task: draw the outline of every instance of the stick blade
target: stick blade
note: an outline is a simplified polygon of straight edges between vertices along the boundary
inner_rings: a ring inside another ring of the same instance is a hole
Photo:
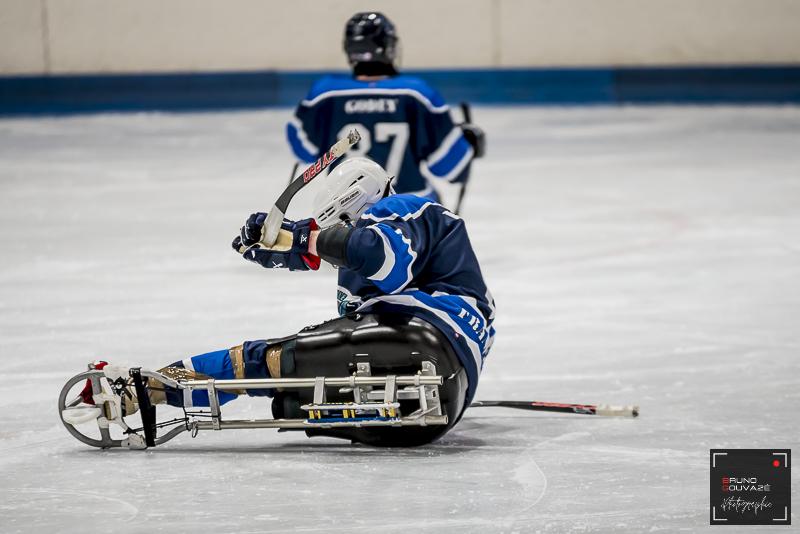
[[[632,417],[637,417],[639,414],[639,407],[636,405],[624,405],[626,406],[602,404],[597,406],[596,411],[596,415],[603,416]]]

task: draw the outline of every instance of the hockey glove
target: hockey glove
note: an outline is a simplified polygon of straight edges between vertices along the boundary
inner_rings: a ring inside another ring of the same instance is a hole
[[[263,233],[264,223],[267,218],[267,213],[256,213],[251,215],[232,244],[233,249],[242,254],[245,259],[261,265],[266,268],[287,268],[292,271],[299,270],[317,270],[320,265],[320,258],[307,252],[311,231],[319,229],[314,219],[307,219],[296,222],[284,219],[276,241],[271,247],[267,248],[260,243]]]
[[[473,124],[463,123],[460,127],[465,138],[472,147],[474,152],[474,158],[482,158],[485,154],[486,147],[485,134],[481,128]]]

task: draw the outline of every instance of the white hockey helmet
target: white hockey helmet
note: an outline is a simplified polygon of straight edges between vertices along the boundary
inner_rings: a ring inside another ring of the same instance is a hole
[[[322,184],[323,188],[317,195],[313,204],[313,216],[320,228],[326,228],[343,221],[355,221],[370,207],[387,195],[392,178],[379,164],[367,158],[361,157],[355,157],[347,159],[340,164],[324,179]]]

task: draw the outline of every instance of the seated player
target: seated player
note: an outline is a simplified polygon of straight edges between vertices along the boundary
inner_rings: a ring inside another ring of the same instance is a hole
[[[322,259],[339,267],[338,309],[339,317],[286,337],[249,341],[237,346],[187,358],[159,371],[172,378],[284,378],[352,375],[357,362],[369,362],[374,376],[412,374],[420,369],[422,360],[433,362],[438,374],[446,378],[439,392],[443,411],[448,417],[448,425],[409,427],[382,427],[315,429],[305,431],[310,435],[327,435],[380,446],[407,446],[427,443],[441,436],[458,421],[474,395],[482,365],[493,341],[494,304],[469,241],[463,220],[432,200],[410,195],[392,195],[391,178],[379,164],[365,158],[349,158],[322,180],[325,187],[315,202],[314,218],[295,222],[284,220],[276,245],[264,249],[260,242],[267,213],[251,214],[232,246],[248,260],[268,268],[287,268],[293,271],[317,270]],[[274,418],[303,418],[302,404],[310,402],[311,393],[263,390],[240,391],[253,396],[273,395],[272,409]],[[209,406],[208,392],[152,387],[150,393],[151,403],[185,407]],[[136,410],[135,395],[129,386],[123,408],[128,416]],[[221,404],[238,396],[233,392],[219,392]],[[89,385],[84,400],[92,403]]]
[[[325,76],[314,83],[307,96],[297,107],[294,116],[287,126],[287,138],[296,157],[303,162],[312,163],[319,157],[323,148],[329,146],[355,126],[363,138],[350,153],[355,156],[367,156],[383,166],[394,179],[393,188],[399,193],[410,193],[438,200],[431,182],[463,184],[467,179],[471,160],[482,155],[484,143],[483,132],[471,124],[455,126],[449,114],[449,108],[440,94],[419,78],[397,73],[399,41],[395,27],[385,15],[377,12],[356,13],[345,25],[344,47],[353,75]]]

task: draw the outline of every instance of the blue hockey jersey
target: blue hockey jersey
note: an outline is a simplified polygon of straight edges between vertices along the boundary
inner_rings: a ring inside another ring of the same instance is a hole
[[[348,267],[339,269],[339,313],[395,310],[413,314],[436,326],[451,342],[466,370],[469,382],[466,407],[473,398],[482,366],[493,342],[495,309],[493,298],[483,279],[479,265],[470,243],[463,220],[439,204],[421,197],[406,194],[385,197],[362,215],[349,239],[346,250]]]
[[[448,107],[441,96],[423,81],[415,77],[402,75],[366,82],[347,76],[325,76],[314,84],[305,100],[300,103],[286,129],[287,138],[295,155],[299,160],[312,163],[329,147],[355,126],[363,138],[347,156],[367,156],[380,164],[396,179],[392,184],[398,193],[412,192],[418,195],[436,198],[429,181],[441,179],[456,183],[465,180],[474,151],[462,134],[461,129],[453,124]]]

